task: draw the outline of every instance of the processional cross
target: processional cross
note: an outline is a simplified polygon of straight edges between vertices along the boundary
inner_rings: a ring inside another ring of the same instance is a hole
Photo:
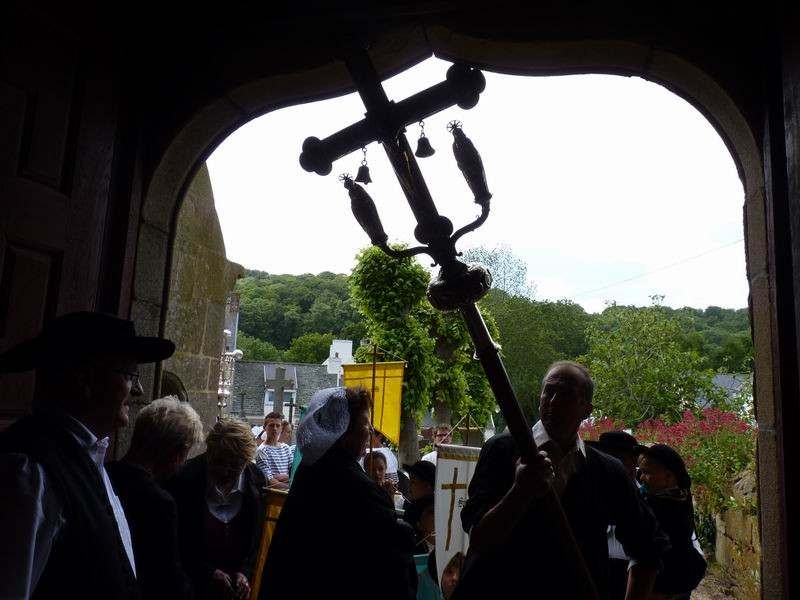
[[[322,140],[311,136],[303,142],[300,164],[307,171],[323,175],[331,173],[333,161],[374,141],[381,142],[417,222],[414,234],[421,246],[398,250],[390,247],[374,202],[365,189],[345,175],[341,179],[350,196],[353,215],[374,244],[392,257],[404,258],[426,253],[441,267],[439,273],[429,286],[427,296],[433,306],[440,310],[458,310],[464,319],[493,392],[523,459],[529,459],[538,451],[531,430],[516,398],[498,350],[475,303],[487,293],[491,286],[491,275],[484,266],[459,262],[456,243],[463,235],[480,227],[488,217],[491,199],[479,154],[458,123],[451,123],[450,130],[454,137],[453,149],[456,160],[481,210],[480,217],[454,232],[452,221],[439,214],[404,133],[407,125],[418,122],[456,104],[463,109],[474,108],[485,85],[485,78],[477,68],[455,63],[448,69],[445,81],[396,103],[388,99],[365,48],[350,49],[345,62],[366,108],[365,118]],[[552,490],[540,502],[542,524],[551,523],[556,530],[554,538],[561,543],[564,559],[575,567],[583,598],[590,600],[599,598],[556,494]]]

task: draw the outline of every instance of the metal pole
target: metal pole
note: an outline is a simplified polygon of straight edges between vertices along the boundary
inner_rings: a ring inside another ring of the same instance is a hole
[[[372,383],[371,394],[373,402],[372,419],[372,425],[374,430],[375,418],[375,408],[376,400],[375,396],[376,380],[376,367],[378,348],[377,344],[373,344],[373,348],[372,375]]]

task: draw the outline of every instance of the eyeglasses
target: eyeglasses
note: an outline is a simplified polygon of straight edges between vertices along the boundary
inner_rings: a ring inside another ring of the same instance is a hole
[[[97,365],[98,367],[107,371],[121,374],[127,376],[127,379],[135,386],[139,382],[140,376],[140,372],[134,372],[103,366]]]

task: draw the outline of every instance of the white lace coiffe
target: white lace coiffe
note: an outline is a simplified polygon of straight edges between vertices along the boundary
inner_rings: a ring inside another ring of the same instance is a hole
[[[345,388],[328,388],[317,391],[312,398],[308,411],[298,426],[296,436],[303,462],[312,465],[324,455],[346,431],[350,420]]]

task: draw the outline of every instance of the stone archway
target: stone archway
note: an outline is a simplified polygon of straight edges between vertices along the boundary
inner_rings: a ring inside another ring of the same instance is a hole
[[[774,395],[773,313],[770,292],[770,270],[763,160],[753,131],[731,96],[705,71],[677,55],[632,41],[527,42],[478,39],[440,27],[430,27],[415,51],[389,61],[391,67],[433,54],[446,60],[470,62],[488,70],[514,74],[543,75],[601,73],[641,77],[662,85],[694,105],[717,130],[732,154],[745,190],[744,219],[756,381],[755,393],[758,424],[758,460],[762,539],[762,597],[783,597],[781,568],[786,556],[786,530],[781,492],[782,476],[777,424],[781,412]],[[258,80],[226,92],[197,113],[171,141],[154,171],[144,196],[138,242],[131,315],[141,332],[164,333],[166,311],[163,299],[167,297],[177,214],[190,181],[215,147],[231,132],[253,118],[284,106],[343,93],[351,89],[342,65],[331,65],[312,70]],[[157,383],[159,373],[143,373]]]

